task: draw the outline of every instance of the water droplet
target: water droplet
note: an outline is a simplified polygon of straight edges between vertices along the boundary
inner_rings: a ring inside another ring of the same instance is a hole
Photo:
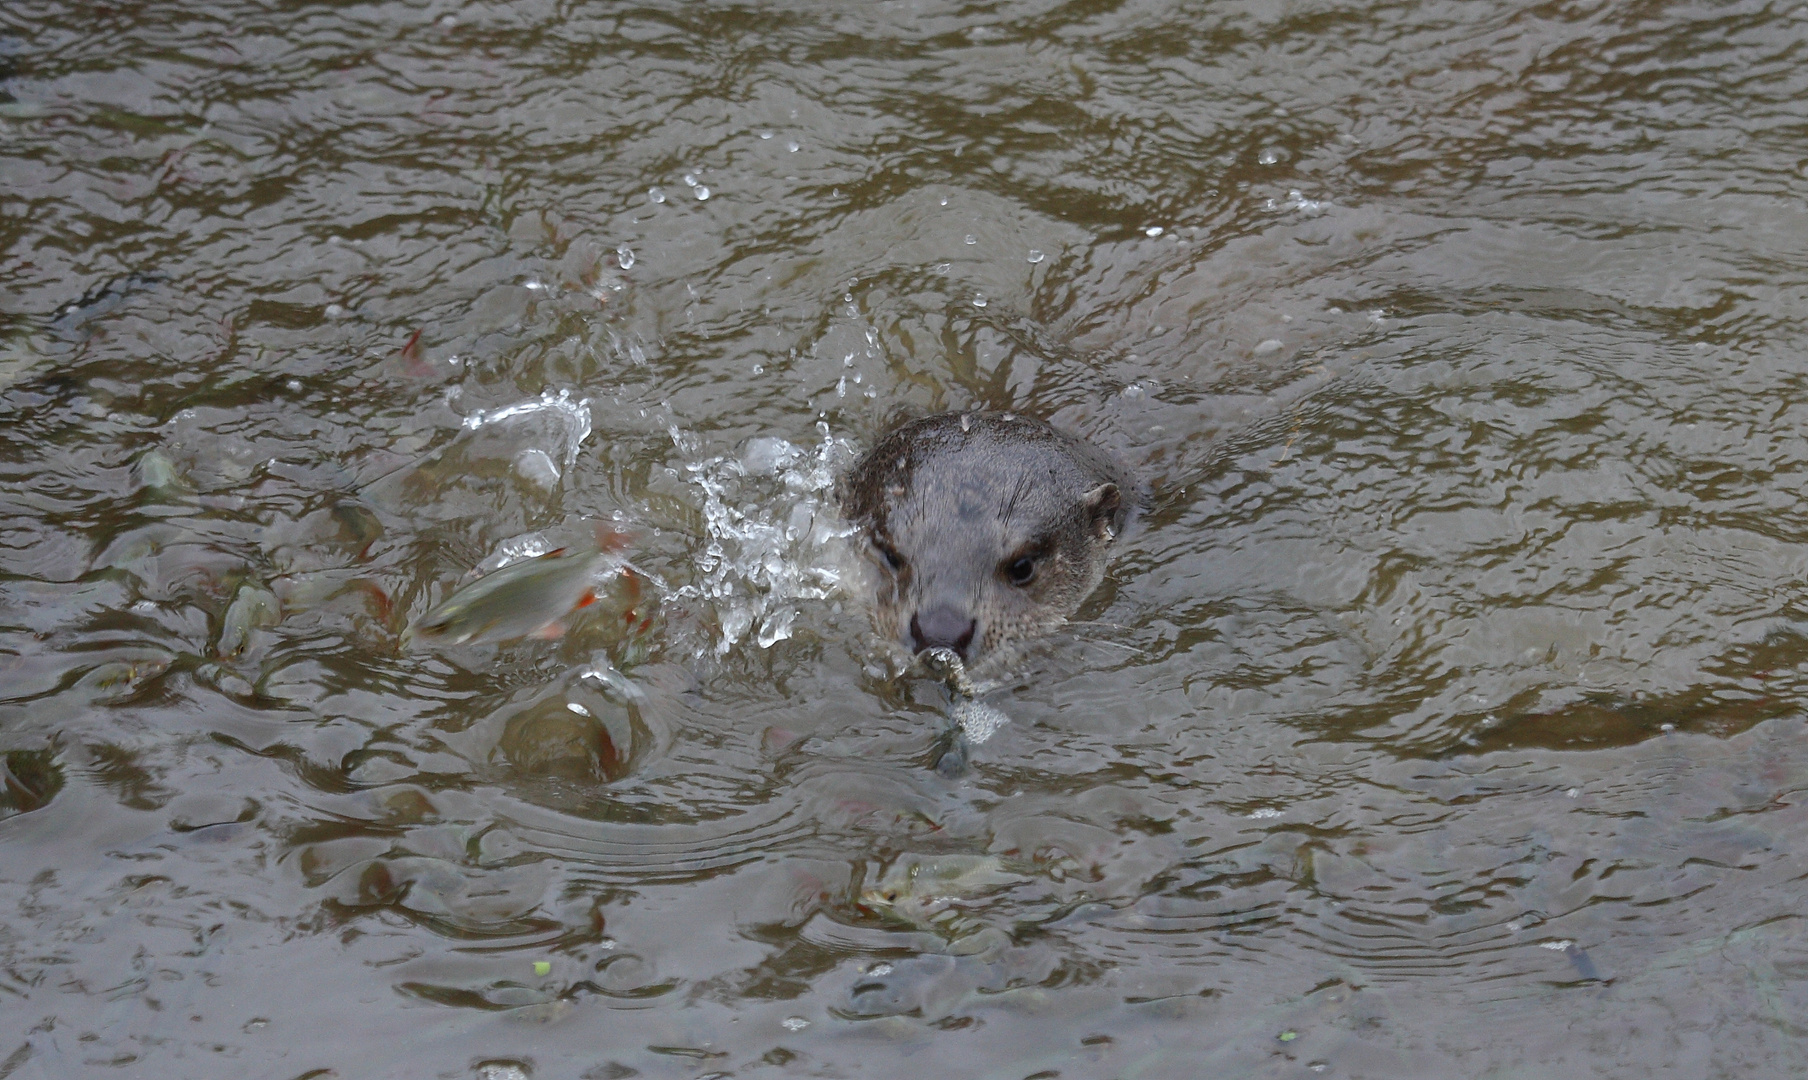
[[[949,199],[944,196],[939,201],[941,206],[945,207],[945,206],[949,205]]]
[[[787,143],[787,150],[790,152],[797,152],[800,148],[799,143],[793,140]]]
[[[972,234],[967,234],[964,238],[964,243],[968,245],[973,245],[977,244],[977,238]]]
[[[1278,151],[1272,148],[1262,150],[1258,157],[1258,162],[1263,165],[1274,165],[1280,161],[1280,155]]]
[[[698,181],[694,174],[687,173],[682,176],[683,182],[688,186],[693,187],[697,187]]]
[[[811,1022],[802,1017],[792,1016],[782,1021],[782,1026],[791,1031],[799,1031],[809,1026]]]
[[[977,308],[983,308],[987,306],[988,300],[981,294],[976,294],[972,302],[973,306]]]
[[[635,253],[626,245],[620,245],[616,252],[617,262],[621,269],[626,270],[631,269],[636,261]]]
[[[1144,230],[1147,237],[1158,237],[1163,234],[1164,230],[1162,226],[1150,226]]]
[[[666,197],[661,188],[656,186],[648,189],[647,193],[649,201],[656,203],[663,203]]]
[[[695,189],[695,196],[698,201],[707,201],[711,196],[711,190],[706,186],[699,185]]]
[[[936,264],[932,268],[934,272],[945,275],[950,271],[951,264],[945,262]]]
[[[1027,261],[1031,264],[1037,264],[1043,261],[1045,257],[1043,251],[1032,249],[1028,252]]]
[[[759,138],[763,140],[769,140],[774,137],[774,133],[769,131],[761,131],[759,134]]]

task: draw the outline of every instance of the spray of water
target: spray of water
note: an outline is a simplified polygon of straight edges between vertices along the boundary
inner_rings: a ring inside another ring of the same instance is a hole
[[[698,577],[674,590],[674,597],[696,601],[714,611],[716,628],[710,648],[722,656],[745,638],[765,649],[792,636],[800,602],[828,599],[839,589],[845,575],[832,549],[853,532],[834,512],[832,491],[836,465],[852,453],[847,443],[832,436],[826,423],[819,423],[820,443],[807,449],[775,437],[751,439],[738,454],[701,459],[684,466],[684,478],[702,492],[706,537],[697,559]],[[696,454],[695,438],[672,427],[669,434],[686,457]]]

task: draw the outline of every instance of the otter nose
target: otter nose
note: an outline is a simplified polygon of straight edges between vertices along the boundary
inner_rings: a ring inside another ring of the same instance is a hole
[[[937,647],[952,648],[964,661],[976,628],[976,621],[954,607],[944,605],[914,614],[910,622],[910,631],[918,652]]]

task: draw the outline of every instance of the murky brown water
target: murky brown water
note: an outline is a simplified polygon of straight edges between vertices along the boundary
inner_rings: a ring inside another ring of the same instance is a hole
[[[0,1078],[137,1077],[1299,1077],[1801,1076],[1808,996],[1808,509],[1808,6],[1780,3],[704,4],[9,4],[0,32]],[[954,781],[929,769],[944,717],[936,688],[890,677],[858,603],[838,590],[828,478],[895,415],[980,403],[1048,416],[1139,466],[1151,504],[1081,626],[1035,649],[992,704],[1012,718]],[[481,563],[566,542],[600,519],[632,531],[643,596],[623,585],[561,641],[403,651],[399,632]]]

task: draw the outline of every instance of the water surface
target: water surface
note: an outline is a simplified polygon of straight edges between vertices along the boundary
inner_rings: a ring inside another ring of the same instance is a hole
[[[1808,9],[1796,3],[633,3],[93,4],[14,0],[0,32],[0,1078],[137,1077],[1107,1077],[1794,1076],[1804,1071],[1808,659]],[[1121,455],[1148,484],[1147,510],[1076,626],[1029,651],[987,703],[1011,718],[954,780],[931,770],[947,703],[935,686],[896,677],[846,581],[832,476],[897,417],[968,406],[1038,414]],[[560,641],[406,650],[401,631],[480,566],[574,542],[600,521],[631,534],[633,567]]]

